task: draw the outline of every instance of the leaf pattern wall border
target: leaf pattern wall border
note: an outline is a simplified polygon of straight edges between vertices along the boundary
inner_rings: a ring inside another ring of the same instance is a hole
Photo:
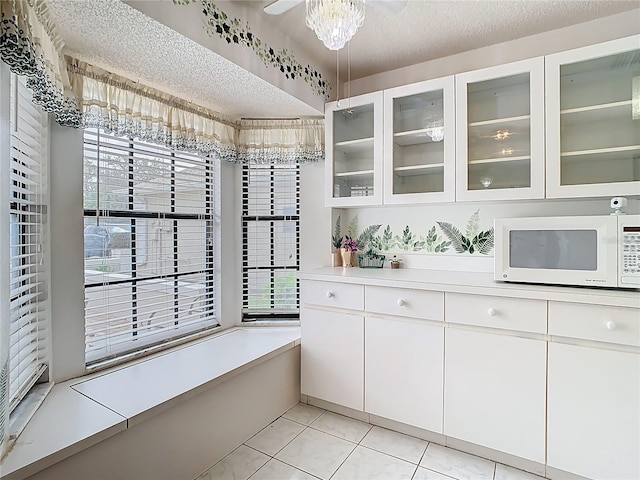
[[[260,58],[265,65],[279,69],[287,79],[293,80],[300,78],[312,87],[315,94],[323,96],[328,101],[331,85],[322,78],[322,74],[310,65],[303,66],[295,58],[293,54],[284,48],[277,50],[263,42],[251,32],[248,21],[243,26],[239,18],[230,19],[212,0],[201,0],[203,8],[202,12],[205,17],[205,31],[211,37],[218,36],[229,44],[236,44],[251,48],[256,55]],[[181,5],[188,5],[198,0],[173,0],[174,4]]]
[[[427,231],[426,235],[416,235],[407,224],[401,233],[394,235],[389,224],[380,234],[374,234],[380,229],[381,225],[372,225],[365,228],[363,232],[369,232],[373,229],[374,235],[368,235],[366,245],[359,245],[360,251],[370,248],[384,252],[398,250],[409,252],[442,253],[452,250],[460,254],[464,253],[486,255],[492,252],[494,245],[494,227],[481,232],[479,225],[479,210],[476,210],[468,220],[463,232],[451,223],[438,221]],[[357,214],[349,224],[348,231],[352,234],[352,238],[357,238],[358,220]]]

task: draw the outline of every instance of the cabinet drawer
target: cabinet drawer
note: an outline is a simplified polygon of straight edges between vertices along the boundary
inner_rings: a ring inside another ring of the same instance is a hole
[[[400,316],[405,316],[433,320],[442,321],[444,316],[444,293],[419,290],[384,287],[370,286],[366,286],[366,310],[369,312]]]
[[[312,304],[331,307],[358,310],[363,310],[364,306],[364,286],[360,285],[318,281],[305,280],[301,282],[301,304]]]
[[[445,320],[448,322],[486,327],[544,334],[547,329],[547,317],[546,300],[537,300],[451,293],[447,293],[445,304]]]
[[[636,346],[640,346],[640,309],[621,307],[579,304],[560,302],[549,302],[549,334],[559,336]]]

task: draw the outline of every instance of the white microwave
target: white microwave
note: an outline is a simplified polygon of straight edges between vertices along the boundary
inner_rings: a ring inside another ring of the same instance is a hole
[[[495,262],[494,279],[501,281],[620,288],[640,288],[640,215],[610,215],[604,216],[514,218],[494,219],[495,243]]]

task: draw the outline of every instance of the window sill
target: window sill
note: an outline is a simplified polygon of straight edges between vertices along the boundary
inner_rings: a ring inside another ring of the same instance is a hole
[[[121,365],[108,373],[102,372],[55,385],[2,463],[0,473],[2,480],[16,480],[25,478],[145,420],[221,382],[300,344],[300,329],[295,327],[249,328],[238,327],[227,330],[211,337],[177,347],[170,351],[126,365]]]

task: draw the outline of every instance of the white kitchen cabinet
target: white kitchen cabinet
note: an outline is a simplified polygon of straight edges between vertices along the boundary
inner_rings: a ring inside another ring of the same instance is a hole
[[[301,393],[307,395],[358,410],[363,412],[364,386],[364,319],[362,315],[304,308],[302,313],[301,328]]]
[[[549,466],[590,478],[607,479],[623,479],[640,478],[640,354],[638,347],[640,343],[639,316],[638,309],[597,305],[584,305],[561,302],[549,302],[549,333],[556,340],[549,344],[547,452],[547,461]],[[580,340],[580,345],[574,340],[564,344],[567,338]]]
[[[383,92],[380,91],[325,104],[325,135],[326,151],[325,174],[326,185],[325,200],[326,206],[337,207],[371,205],[381,205],[383,196],[382,192],[383,104]]]
[[[430,202],[446,202],[455,200],[455,120],[454,76],[442,78],[384,90],[384,204],[396,204]]]
[[[544,58],[540,57],[456,75],[456,159],[456,200],[478,200],[533,199],[544,198]]]
[[[365,410],[369,413],[442,434],[443,392],[443,370],[444,326],[420,320],[403,318],[380,318],[368,315],[365,322]]]
[[[635,195],[640,194],[640,35],[634,36],[546,56],[546,124],[547,198]]]
[[[546,341],[477,331],[469,331],[452,327],[446,329],[445,342],[444,434],[452,437],[540,463],[545,463]]]

